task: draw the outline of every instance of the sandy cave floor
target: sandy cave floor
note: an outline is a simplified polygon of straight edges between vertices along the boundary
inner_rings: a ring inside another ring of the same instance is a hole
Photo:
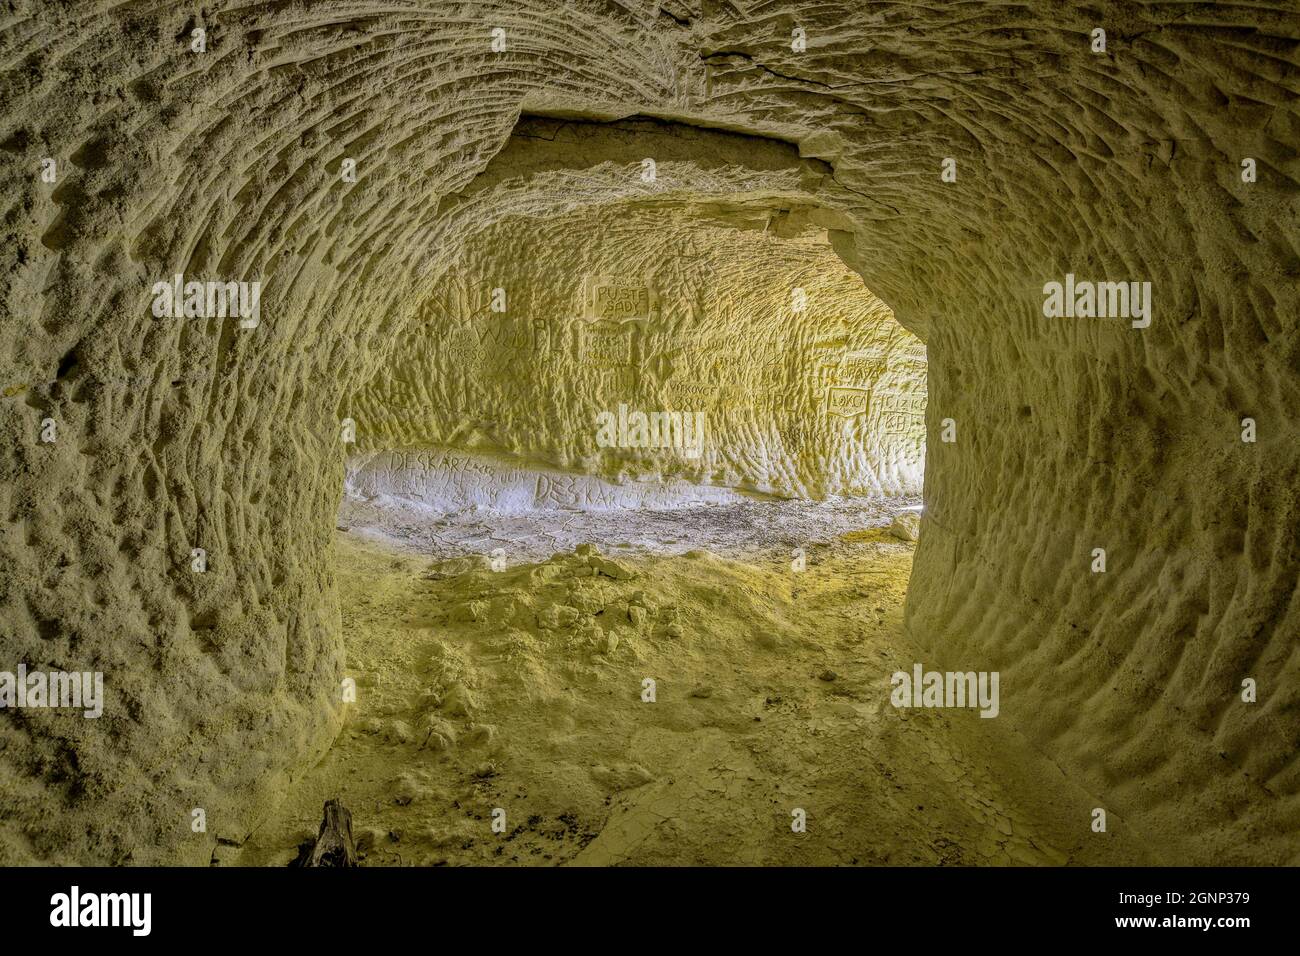
[[[1002,719],[982,720],[974,710],[898,710],[889,703],[889,674],[925,660],[902,632],[902,612],[914,547],[886,534],[890,508],[871,510],[831,509],[804,523],[799,509],[746,504],[702,509],[686,524],[658,515],[574,515],[573,530],[515,537],[521,526],[489,515],[429,528],[408,514],[406,522],[345,505],[335,542],[348,669],[358,688],[345,728],[325,758],[288,788],[283,803],[241,848],[219,847],[219,863],[285,866],[315,833],[325,800],[338,796],[351,811],[364,866],[620,864],[1137,864],[1152,861],[1116,816],[1105,835],[1087,826],[1097,798],[1079,790]],[[473,541],[480,555],[501,536],[511,542],[510,567],[494,572],[483,557],[461,557]],[[792,572],[787,549],[806,544],[807,570]],[[745,511],[761,515],[748,536],[737,533]],[[807,811],[807,832],[791,831],[796,807]],[[642,701],[644,678],[656,680],[656,702]],[[591,540],[622,542],[597,549],[576,539],[595,530]],[[505,810],[505,833],[491,828],[496,808]]]

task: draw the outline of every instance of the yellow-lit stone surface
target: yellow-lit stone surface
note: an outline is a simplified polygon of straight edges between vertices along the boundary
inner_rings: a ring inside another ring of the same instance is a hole
[[[919,494],[924,456],[924,348],[837,258],[820,229],[787,240],[773,235],[773,213],[617,204],[594,213],[509,221],[473,237],[439,293],[397,344],[390,363],[351,407],[361,447],[457,446],[518,456],[597,476],[637,480],[671,478],[786,496]],[[598,414],[619,409],[702,413],[704,436],[700,455],[598,447]],[[505,313],[491,312],[490,291],[506,289]]]
[[[891,3],[649,4],[626,2],[248,2],[12,3],[0,13],[0,192],[5,263],[0,273],[0,515],[0,665],[104,671],[109,698],[98,721],[33,709],[0,716],[0,862],[209,863],[217,848],[243,842],[327,751],[343,724],[344,637],[333,535],[350,460],[413,447],[531,456],[537,466],[607,478],[678,477],[703,487],[806,494],[905,492],[921,464],[910,436],[872,435],[878,403],[857,419],[826,419],[815,351],[879,350],[873,385],[915,396],[918,352],[890,318],[925,345],[925,503],[897,659],[1002,673],[1002,715],[977,732],[1024,743],[1065,775],[1042,843],[1083,862],[1300,863],[1300,552],[1297,20],[1291,0],[1236,4]],[[539,318],[576,369],[587,271],[652,284],[662,313],[644,321],[628,394],[637,402],[680,402],[688,385],[705,384],[721,441],[698,462],[603,455],[592,446],[589,416],[624,395],[598,375],[561,375],[534,353],[458,352],[482,332],[524,342]],[[153,316],[150,288],[174,275],[263,282],[260,324]],[[1153,323],[1044,317],[1042,287],[1065,276],[1153,283]],[[875,755],[845,744],[839,790],[925,751],[923,743]],[[884,699],[893,658],[857,672],[864,707]],[[997,811],[971,838],[970,860],[999,861]],[[789,281],[815,271],[807,317],[789,314]],[[1100,846],[1085,829],[1098,805],[1117,822]],[[507,313],[486,311],[488,289],[507,286]],[[207,573],[190,571],[192,548],[208,551]],[[1107,52],[1092,53],[1089,33],[1107,29]],[[1107,572],[1090,572],[1093,549],[1107,549]],[[194,807],[207,809],[208,831],[191,831]],[[1257,422],[1258,441],[1241,441],[1242,418]],[[340,440],[343,419],[355,420],[357,445]],[[1258,682],[1258,701],[1241,701],[1242,680]],[[57,182],[41,181],[43,159],[56,160]],[[191,52],[193,29],[207,30],[206,51]]]
[[[912,550],[876,528],[816,549],[811,570],[799,576],[770,554],[739,563],[702,549],[674,559],[614,560],[634,576],[623,580],[590,571],[612,557],[568,552],[494,573],[484,562],[427,562],[340,539],[345,640],[359,699],[336,746],[228,863],[283,866],[317,829],[322,801],[336,795],[356,809],[365,866],[506,865],[1057,865],[1065,862],[1147,864],[1186,847],[1153,845],[1117,815],[1102,839],[1060,810],[1089,803],[1091,796],[1021,737],[967,712],[895,709],[877,689],[881,668],[908,668],[924,652],[898,634]],[[573,610],[574,627],[545,626],[559,606]],[[791,807],[807,812],[807,833],[791,833]],[[640,698],[646,677],[656,680],[654,704]],[[491,832],[491,813],[504,810],[504,834]]]

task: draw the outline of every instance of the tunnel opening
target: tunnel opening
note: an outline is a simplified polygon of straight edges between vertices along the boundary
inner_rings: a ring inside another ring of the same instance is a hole
[[[553,107],[549,115],[524,114],[482,173],[440,204],[443,218],[460,224],[456,256],[447,258],[381,370],[346,407],[347,422],[364,422],[347,469],[343,520],[351,502],[524,513],[569,507],[581,512],[651,511],[722,502],[865,499],[916,508],[924,469],[925,348],[841,260],[831,242],[849,198],[826,163],[801,156],[797,145],[777,139],[646,116],[593,119]]]
[[[333,751],[244,850],[244,863],[283,862],[340,779],[369,781],[349,797],[365,807],[363,849],[372,863],[718,863],[738,849],[754,860],[824,863],[944,861],[915,829],[895,843],[844,837],[853,813],[878,814],[883,792],[849,794],[838,764],[856,746],[878,660],[917,658],[902,638],[902,611],[920,522],[925,451],[925,348],[837,255],[820,212],[771,178],[797,169],[802,192],[817,194],[829,174],[779,142],[754,162],[754,139],[637,119],[597,125],[526,117],[499,157],[450,207],[491,187],[528,211],[498,218],[469,234],[383,366],[347,408],[352,441],[338,519],[337,568],[349,673],[365,690]],[[838,807],[844,823],[786,857],[759,836],[787,776],[804,780],[806,802]],[[508,857],[473,836],[489,803],[511,818],[517,801],[530,815]],[[927,775],[914,785],[955,825],[974,827],[973,796]],[[724,823],[708,795],[719,760],[745,772]],[[562,205],[542,201],[560,156],[568,185]],[[601,184],[588,203],[572,203],[575,167]],[[682,168],[656,141],[666,135],[691,140]],[[824,724],[824,746],[794,746],[810,725]],[[420,834],[399,846],[386,836],[416,820]],[[616,687],[646,708],[610,705]],[[650,820],[665,814],[676,823],[667,831]],[[893,748],[901,723],[882,733]]]
[[[815,195],[827,173],[785,144],[638,118],[605,124],[526,116],[488,169],[448,209],[486,190],[503,191],[526,212],[500,217],[467,235],[387,360],[345,410],[353,432],[335,547],[349,672],[366,690],[325,766],[245,852],[248,862],[273,862],[293,851],[293,826],[306,827],[322,792],[347,777],[375,781],[376,791],[353,799],[387,809],[365,814],[372,862],[410,862],[382,833],[414,818],[438,838],[411,842],[422,862],[714,862],[722,846],[704,834],[716,822],[691,810],[719,753],[747,764],[805,721],[804,709],[842,715],[833,746],[850,747],[852,702],[861,695],[865,660],[897,635],[920,515],[925,453],[925,349],[833,250],[826,225],[791,185]],[[524,791],[533,821],[504,860],[468,835],[485,800],[508,803]],[[668,843],[635,840],[630,832],[667,799],[685,828]],[[753,763],[754,789],[740,816],[760,815],[780,773]],[[645,712],[608,706],[615,685],[644,694]],[[595,182],[589,202],[573,203],[574,169]],[[569,177],[563,205],[543,201],[557,174]],[[852,859],[827,846],[806,850],[808,862]],[[843,782],[827,779],[813,788],[827,802]]]
[[[706,548],[708,516],[723,505],[761,525],[765,512],[780,512],[788,525],[810,509],[776,503],[824,502],[819,512],[853,522],[855,509],[880,519],[919,504],[924,464],[925,348],[833,253],[821,229],[772,228],[781,211],[685,203],[641,202],[597,206],[547,220],[514,217],[476,235],[384,368],[356,402],[358,420],[384,422],[382,437],[365,442],[347,464],[341,524],[411,529],[404,515],[493,513],[510,560],[544,558],[602,517],[605,539],[625,528],[627,550],[655,550],[655,535],[636,518],[671,528],[670,514]],[[474,540],[455,542],[455,522],[424,541],[442,557],[459,556]],[[530,525],[567,527],[569,536],[525,530]]]

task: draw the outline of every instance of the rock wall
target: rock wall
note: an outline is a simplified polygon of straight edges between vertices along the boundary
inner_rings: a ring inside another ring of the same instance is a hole
[[[769,230],[774,214],[763,209],[636,202],[606,205],[545,220],[511,219],[473,237],[438,292],[394,350],[391,362],[351,406],[360,448],[429,444],[478,447],[618,480],[653,481],[669,477],[790,497],[919,494],[924,465],[924,349],[829,248],[823,229],[784,239]],[[601,424],[639,414],[695,415],[698,434],[640,441],[631,422],[602,435]]]
[[[910,630],[953,665],[1003,669],[1003,715],[1098,795],[1123,834],[1156,835],[1178,862],[1296,862],[1300,818],[1297,399],[1297,22],[1289,0],[1176,8],[1164,3],[780,4],[745,13],[738,4],[415,2],[52,4],[17,0],[0,13],[0,195],[7,266],[0,278],[5,339],[0,349],[0,630],[6,666],[104,670],[108,700],[99,720],[9,710],[0,716],[0,861],[207,862],[216,839],[240,840],[280,779],[328,744],[337,722],[338,637],[328,541],[345,467],[340,422],[439,292],[467,241],[511,217],[551,218],[622,200],[742,205],[770,217],[777,234],[815,227],[928,350],[927,502],[908,614]],[[1042,288],[1066,277],[1152,283],[1152,323],[1044,316]],[[153,286],[173,276],[262,283],[259,323],[153,314]],[[552,117],[545,123],[512,138],[521,114]],[[659,160],[654,188],[639,178],[645,156]],[[1241,702],[1243,679],[1258,681],[1258,702]],[[1093,549],[1107,549],[1107,571],[1091,572]],[[207,551],[208,571],[191,571],[192,549]],[[207,832],[192,830],[193,808],[207,809]],[[1246,416],[1259,439],[1241,441]]]
[[[398,504],[421,506],[441,514],[468,508],[489,508],[506,514],[555,509],[594,511],[629,509],[663,510],[692,505],[734,503],[742,497],[730,489],[694,485],[682,479],[613,482],[595,475],[575,473],[488,455],[419,446],[361,454],[349,460],[345,484],[346,492],[364,499],[387,497],[400,499]]]

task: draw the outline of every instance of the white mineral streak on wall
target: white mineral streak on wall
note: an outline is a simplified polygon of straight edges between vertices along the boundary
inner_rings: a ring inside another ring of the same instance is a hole
[[[667,509],[692,505],[735,502],[742,497],[729,489],[692,485],[684,480],[612,482],[597,476],[568,473],[545,467],[527,467],[491,456],[443,449],[405,448],[362,454],[349,461],[345,486],[348,494],[366,498],[390,496],[444,512],[475,506],[511,513],[548,509]]]

